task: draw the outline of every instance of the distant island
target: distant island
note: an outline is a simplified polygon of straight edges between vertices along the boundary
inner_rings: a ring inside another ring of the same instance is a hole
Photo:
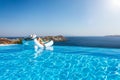
[[[29,37],[21,38],[12,39],[6,38],[0,38],[0,44],[22,44],[23,39],[24,40],[29,41],[29,40],[33,40],[30,36]],[[66,41],[66,38],[64,36],[60,35],[56,36],[48,36],[40,37],[44,40],[54,40],[52,41],[56,42]]]
[[[44,40],[53,40],[55,42],[66,41],[66,38],[64,36],[60,35],[56,36],[49,36],[39,37],[42,38]],[[29,37],[23,39],[27,41],[30,40],[31,40],[33,39],[29,36]]]
[[[120,37],[120,35],[107,35],[104,37]]]
[[[20,38],[12,39],[4,38],[0,38],[0,44],[22,44],[22,39]]]

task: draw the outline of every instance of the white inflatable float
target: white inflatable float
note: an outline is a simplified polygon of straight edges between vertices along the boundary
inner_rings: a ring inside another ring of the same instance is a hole
[[[52,46],[54,42],[52,41],[54,40],[52,40],[48,42],[43,45],[39,43],[39,42],[35,37],[34,41],[35,45],[41,48],[48,47]]]
[[[48,42],[44,43],[44,45],[40,44],[36,37],[35,33],[34,35],[31,35],[32,39],[34,39],[35,48],[37,49],[39,47],[40,48],[44,48],[51,47],[53,44],[54,43],[53,40],[52,40]]]

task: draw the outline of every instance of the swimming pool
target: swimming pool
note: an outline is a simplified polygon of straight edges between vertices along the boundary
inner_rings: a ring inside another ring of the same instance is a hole
[[[9,46],[0,46],[0,80],[120,80],[120,49],[116,49],[98,48],[87,47],[67,46],[54,46],[47,49],[46,50],[40,49],[36,51],[35,51],[33,46],[27,45],[11,45]]]

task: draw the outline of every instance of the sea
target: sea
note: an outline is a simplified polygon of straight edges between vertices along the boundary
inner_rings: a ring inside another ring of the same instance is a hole
[[[23,44],[9,45],[1,45],[0,48],[0,80],[120,80],[120,37],[72,37],[68,37],[67,35],[66,39],[68,40],[61,42],[54,42],[53,46],[44,48],[40,48],[36,50],[32,41],[23,41]],[[15,37],[8,37],[12,39],[17,38]]]
[[[96,37],[98,36],[94,37],[96,36],[91,37],[93,36],[89,37],[83,37],[85,36],[81,37],[77,36],[79,37],[66,37],[67,41],[62,42],[58,42],[54,44],[56,45],[65,46],[75,46],[90,47],[96,47],[111,48],[120,48],[120,37],[110,37],[104,36],[106,37],[102,36],[104,37]]]

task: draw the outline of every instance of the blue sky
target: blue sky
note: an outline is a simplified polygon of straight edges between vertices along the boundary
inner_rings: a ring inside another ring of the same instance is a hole
[[[116,34],[120,35],[120,0],[0,0],[0,36],[26,36],[30,34],[35,34],[43,36],[50,35],[61,35],[59,34],[66,36],[97,36],[112,35],[116,35]]]

